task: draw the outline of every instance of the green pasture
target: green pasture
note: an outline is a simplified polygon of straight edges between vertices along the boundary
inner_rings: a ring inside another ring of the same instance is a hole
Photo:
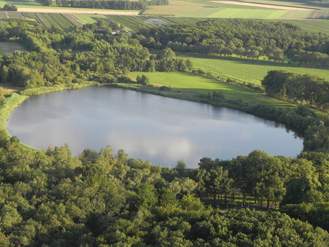
[[[305,31],[310,32],[314,32],[318,33],[320,32],[324,33],[329,34],[329,18],[328,20],[322,19],[324,20],[316,19],[311,19],[307,20],[289,20],[283,21],[294,25],[295,25],[299,27]]]
[[[192,63],[194,68],[198,68],[215,75],[223,75],[235,79],[253,83],[259,85],[261,81],[269,71],[276,70],[281,70],[301,74],[307,74],[320,77],[329,80],[329,70],[323,69],[312,68],[298,67],[291,66],[283,64],[277,64],[265,62],[234,59],[206,58],[193,57],[189,56],[184,56],[184,58],[190,59]]]
[[[284,9],[266,8],[258,6],[246,6],[231,4],[226,4],[215,2],[210,0],[206,1],[194,0],[172,0],[168,6],[150,6],[144,13],[144,15],[163,16],[189,17],[224,18],[240,18],[263,19],[305,19],[319,15],[322,10],[308,9],[310,10],[290,9]],[[283,6],[291,5],[292,6],[297,6],[292,2],[284,2]],[[275,5],[281,5],[278,1]]]
[[[261,9],[256,9],[252,8],[248,9],[243,7],[244,8],[238,8],[224,7],[223,9],[219,9],[219,10],[209,15],[208,17],[217,18],[231,18],[262,19],[279,19],[286,15],[288,11],[284,10]]]
[[[181,98],[194,99],[201,95],[206,96],[210,93],[215,92],[223,96],[226,100],[231,101],[229,100],[240,101],[252,105],[260,104],[273,105],[280,107],[289,107],[293,106],[292,104],[268,97],[261,92],[256,91],[247,87],[218,81],[186,73],[176,72],[148,72],[144,73],[138,72],[133,72],[129,74],[131,79],[136,79],[136,76],[143,74],[149,78],[151,85],[158,88],[164,86],[174,90],[169,92],[167,96],[171,96]]]
[[[99,19],[103,19],[107,17],[105,15],[95,14],[75,14],[71,16],[74,16],[79,23],[83,25],[87,24],[91,24],[96,22],[98,18]]]

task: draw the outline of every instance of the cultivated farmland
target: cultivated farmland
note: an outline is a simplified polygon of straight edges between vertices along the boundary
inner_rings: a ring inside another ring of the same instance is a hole
[[[326,9],[314,7],[303,7],[292,2],[290,3],[285,3],[267,4],[261,3],[234,1],[212,1],[190,0],[172,0],[168,6],[150,6],[144,14],[149,15],[175,16],[178,17],[193,17],[228,18],[241,18],[264,19],[305,19],[313,17],[326,15]]]
[[[81,24],[77,18],[73,15],[67,14],[52,14],[32,13],[28,13],[12,12],[2,11],[4,12],[0,12],[0,20],[3,19],[14,19],[27,20],[34,21],[42,25],[47,28],[53,28],[64,29],[76,26],[81,26]]]
[[[19,43],[15,42],[0,42],[0,55],[3,54],[7,55],[19,50],[24,50],[24,49]]]

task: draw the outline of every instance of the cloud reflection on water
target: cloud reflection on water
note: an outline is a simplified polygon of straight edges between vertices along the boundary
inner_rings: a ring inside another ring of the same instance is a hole
[[[156,163],[171,166],[175,165],[178,160],[185,160],[190,167],[195,167],[199,159],[206,156],[214,158],[227,159],[242,154],[248,154],[251,150],[260,149],[275,154],[294,156],[299,153],[302,148],[302,140],[294,137],[294,134],[275,124],[247,114],[223,108],[218,108],[208,105],[145,94],[137,92],[110,88],[89,88],[77,91],[68,91],[32,97],[25,102],[12,115],[9,122],[9,129],[12,134],[17,136],[25,143],[40,148],[45,148],[49,146],[68,144],[76,155],[85,148],[89,148],[98,150],[105,146],[110,145],[114,150],[123,149],[132,157],[146,159]]]

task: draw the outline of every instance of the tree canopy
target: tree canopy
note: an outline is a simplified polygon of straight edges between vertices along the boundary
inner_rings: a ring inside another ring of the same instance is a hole
[[[313,66],[329,67],[329,39],[328,35],[321,33],[308,33],[293,25],[280,22],[273,22],[254,20],[240,20],[236,19],[232,20],[215,19],[198,21],[195,25],[184,24],[166,25],[142,30],[136,35],[146,47],[160,49],[158,48],[171,47],[174,51],[185,52],[190,52],[198,54],[211,54],[225,56],[237,56],[257,59],[262,58],[266,58],[271,60],[291,62]]]

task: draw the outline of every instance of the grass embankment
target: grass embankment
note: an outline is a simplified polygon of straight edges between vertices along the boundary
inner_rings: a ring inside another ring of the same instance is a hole
[[[114,85],[121,88],[135,90],[167,97],[187,100],[205,103],[220,107],[225,107],[235,109],[241,111],[263,118],[284,124],[277,119],[273,119],[269,116],[266,116],[262,113],[254,110],[261,106],[267,106],[273,109],[288,110],[296,108],[298,106],[293,102],[285,101],[267,96],[261,91],[242,84],[223,82],[215,79],[211,79],[188,73],[176,72],[133,72],[128,74],[131,79],[135,80],[137,75],[146,75],[150,81],[149,85],[145,86],[138,84],[131,84],[121,83]],[[321,111],[311,106],[308,106],[320,119],[328,117],[328,112]]]
[[[0,131],[4,133],[8,136],[9,136],[9,133],[7,129],[7,123],[10,115],[12,111],[22,103],[28,98],[28,96],[19,94],[17,93],[12,93],[3,100],[0,104]]]
[[[230,59],[210,58],[206,58],[186,56],[181,57],[190,59],[192,63],[194,68],[201,69],[206,72],[212,74],[216,76],[222,76],[238,80],[239,81],[251,83],[258,85],[260,85],[262,80],[266,75],[269,71],[276,70],[281,70],[299,74],[306,74],[319,77],[324,79],[329,80],[329,70],[323,69],[300,67],[292,66],[285,64],[277,64],[268,62],[243,60],[241,59]]]
[[[283,107],[285,108],[294,107],[294,104],[289,103],[269,97],[265,96],[264,93],[254,90],[242,85],[234,84],[230,84],[225,82],[221,82],[214,79],[210,79],[186,73],[172,72],[153,72],[143,73],[136,72],[128,74],[131,79],[135,79],[138,74],[144,74],[150,79],[150,86],[146,87],[136,84],[131,85],[129,84],[119,84],[120,87],[123,87],[147,92],[165,96],[203,102],[243,110],[242,105],[246,105],[250,106],[255,105],[269,105],[277,107]],[[212,100],[215,96],[216,100]]]
[[[100,84],[96,82],[85,82],[84,83],[65,85],[58,85],[50,87],[41,87],[26,89],[20,92],[22,94],[28,96],[40,95],[43,94],[55,92],[66,90],[73,90],[80,89],[85,87],[96,86]]]

